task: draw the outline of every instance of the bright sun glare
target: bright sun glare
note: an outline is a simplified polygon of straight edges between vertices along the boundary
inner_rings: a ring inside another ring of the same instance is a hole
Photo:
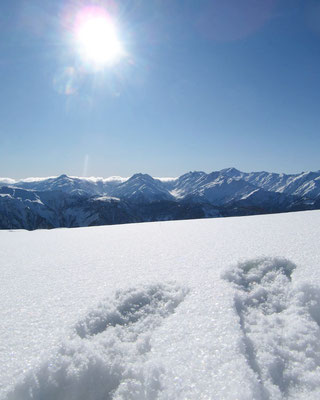
[[[115,24],[111,17],[107,14],[105,10],[98,8],[83,10],[78,16],[75,28],[75,36],[80,53],[83,59],[91,64],[95,67],[101,68],[115,63],[122,57],[124,53],[122,45],[118,37]]]

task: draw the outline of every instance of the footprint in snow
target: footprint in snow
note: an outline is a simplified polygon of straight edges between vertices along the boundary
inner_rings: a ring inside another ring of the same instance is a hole
[[[160,376],[164,368],[159,364],[149,361],[147,356],[151,348],[150,340],[154,329],[161,325],[162,321],[173,313],[177,307],[184,299],[188,291],[178,285],[168,283],[143,286],[116,292],[114,297],[105,299],[97,308],[90,311],[85,318],[77,323],[71,338],[67,340],[60,346],[56,355],[42,364],[38,371],[30,371],[8,396],[7,400],[101,400],[116,399],[149,400],[156,399],[161,388]]]
[[[104,333],[113,328],[118,328],[114,331],[123,341],[127,340],[132,341],[145,331],[149,331],[159,325],[162,319],[173,313],[176,308],[185,296],[185,291],[174,285],[155,285],[142,288],[134,288],[124,291],[117,291],[114,298],[100,304],[96,309],[89,312],[85,319],[79,322],[75,328],[76,333],[82,338],[89,339],[96,335]]]
[[[234,268],[224,274],[223,278],[233,283],[236,289],[235,300],[235,309],[239,317],[240,326],[243,336],[242,349],[249,365],[256,375],[259,383],[259,400],[291,398],[295,399],[308,398],[308,400],[320,398],[320,290],[318,286],[304,285],[297,287],[293,286],[291,276],[296,267],[291,261],[281,258],[262,258],[247,261],[239,264]]]

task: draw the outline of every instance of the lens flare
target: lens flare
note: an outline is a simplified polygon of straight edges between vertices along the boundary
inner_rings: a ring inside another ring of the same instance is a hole
[[[115,64],[124,54],[123,47],[119,39],[116,27],[115,22],[107,12],[103,8],[97,7],[91,7],[80,11],[76,19],[75,30],[75,38],[79,52],[84,61],[98,68],[101,68]]]

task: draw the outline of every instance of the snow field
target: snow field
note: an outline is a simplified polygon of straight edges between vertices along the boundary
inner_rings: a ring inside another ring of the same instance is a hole
[[[35,399],[93,399],[215,399],[219,400],[320,399],[319,364],[319,322],[320,252],[318,242],[320,230],[320,212],[315,212],[221,219],[166,222],[103,227],[27,232],[22,231],[0,232],[1,325],[0,330],[0,398],[8,400]]]

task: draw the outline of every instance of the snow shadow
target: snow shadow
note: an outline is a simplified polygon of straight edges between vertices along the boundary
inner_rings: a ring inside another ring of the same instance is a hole
[[[114,297],[105,299],[97,308],[89,311],[86,317],[75,325],[73,333],[59,348],[55,356],[44,362],[38,370],[30,371],[8,396],[7,400],[97,400],[120,399],[156,399],[161,388],[160,377],[163,372],[163,367],[160,361],[156,362],[148,360],[148,353],[151,349],[151,339],[153,330],[160,326],[163,320],[171,315],[179,304],[184,300],[188,290],[172,283],[136,287],[128,290],[116,292]]]
[[[320,288],[316,286],[307,284],[294,286],[292,282],[292,274],[297,266],[285,258],[262,258],[247,261],[239,264],[224,274],[223,278],[234,284],[236,291],[234,299],[235,309],[239,317],[240,328],[243,334],[241,350],[255,374],[259,383],[260,391],[259,396],[261,400],[272,399],[297,398],[319,398],[320,390]]]

